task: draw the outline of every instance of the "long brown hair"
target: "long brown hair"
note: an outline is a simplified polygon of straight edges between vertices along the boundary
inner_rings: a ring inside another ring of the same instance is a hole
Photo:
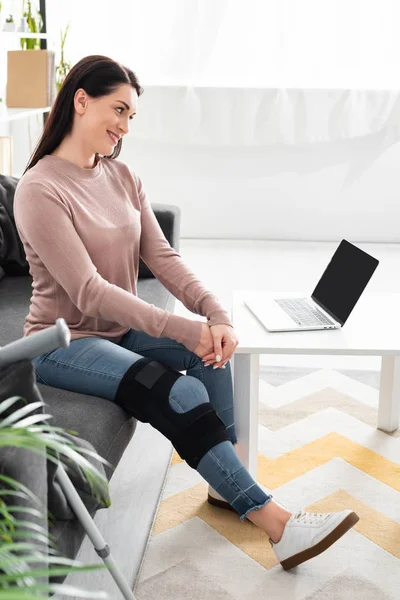
[[[122,84],[130,84],[136,91],[139,97],[143,92],[143,88],[139,84],[138,78],[133,71],[108,57],[100,55],[91,55],[82,59],[71,69],[66,77],[53,105],[41,136],[24,172],[24,174],[46,155],[52,153],[61,143],[65,136],[71,132],[74,118],[74,95],[78,89],[83,88],[89,96],[95,98],[110,94]],[[119,156],[122,145],[122,139],[120,139],[109,157],[113,159]]]

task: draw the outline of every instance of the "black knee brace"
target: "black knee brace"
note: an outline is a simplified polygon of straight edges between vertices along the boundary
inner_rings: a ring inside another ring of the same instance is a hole
[[[148,422],[170,440],[179,454],[192,468],[196,469],[199,462],[206,452],[217,444],[223,441],[231,441],[223,422],[218,416],[209,402],[204,403],[184,413],[177,413],[171,407],[169,401],[169,393],[176,380],[184,375],[156,361],[143,357],[133,364],[124,375],[117,390],[115,401],[129,413],[141,422]]]

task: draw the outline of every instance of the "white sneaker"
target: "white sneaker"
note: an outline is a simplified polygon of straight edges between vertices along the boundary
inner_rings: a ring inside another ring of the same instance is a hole
[[[321,513],[309,513],[300,511],[292,515],[286,525],[281,540],[276,544],[270,539],[271,545],[278,559],[285,570],[289,570],[306,561],[320,554],[327,549],[359,521],[358,515],[354,512],[350,510],[344,510],[340,512],[320,514]]]

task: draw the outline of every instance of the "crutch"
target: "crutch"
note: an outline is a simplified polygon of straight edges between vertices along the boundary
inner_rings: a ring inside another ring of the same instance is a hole
[[[115,581],[125,600],[135,600],[135,596],[114,560],[111,554],[109,546],[105,541],[72,483],[60,461],[56,473],[56,477],[72,509],[92,543],[96,552],[103,560]],[[30,360],[44,353],[59,347],[68,347],[70,342],[70,331],[64,319],[58,318],[55,325],[32,335],[18,340],[0,348],[0,368],[5,367],[18,361],[26,359]]]

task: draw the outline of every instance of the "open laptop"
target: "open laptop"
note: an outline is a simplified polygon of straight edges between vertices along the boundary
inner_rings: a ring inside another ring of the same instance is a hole
[[[243,300],[247,306],[269,332],[308,330],[337,329],[342,327],[348,318],[378,265],[379,261],[343,238],[310,297],[306,298],[285,297],[279,298],[268,297],[265,293],[257,291],[248,294]]]

